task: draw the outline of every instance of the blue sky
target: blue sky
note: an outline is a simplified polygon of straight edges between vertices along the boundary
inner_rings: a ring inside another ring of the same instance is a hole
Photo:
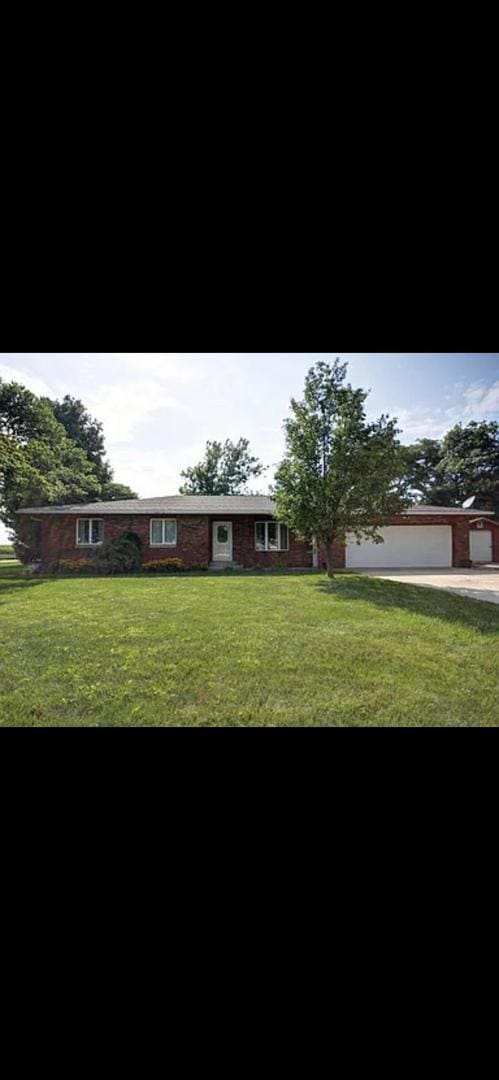
[[[180,480],[180,470],[201,458],[206,440],[249,437],[252,451],[270,467],[265,477],[271,481],[273,470],[283,451],[282,425],[291,396],[301,396],[306,372],[316,360],[339,356],[350,364],[348,376],[353,385],[371,389],[367,411],[374,417],[383,412],[398,417],[404,443],[423,437],[439,437],[454,424],[474,419],[499,420],[499,353],[256,353],[213,353],[159,354],[95,353],[73,354],[0,353],[0,377],[8,381],[14,379],[37,393],[59,398],[68,393],[83,400],[91,413],[103,422],[109,459],[115,470],[116,480],[130,485],[143,497],[176,493]],[[0,542],[6,537],[0,525]],[[257,484],[262,491],[266,486],[264,481]]]

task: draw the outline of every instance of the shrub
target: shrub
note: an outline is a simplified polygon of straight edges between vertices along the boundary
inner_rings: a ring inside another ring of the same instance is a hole
[[[142,555],[142,542],[139,536],[132,532],[125,532],[114,539],[105,541],[98,553],[92,561],[95,569],[99,572],[110,574],[119,574],[135,572],[141,569]]]
[[[183,562],[180,558],[171,557],[171,558],[152,560],[146,562],[142,564],[142,570],[147,573],[165,573],[179,571],[186,569]]]
[[[208,563],[191,564],[185,565],[182,559],[175,557],[171,557],[160,560],[153,560],[143,563],[142,570],[148,573],[188,572],[193,571],[208,571]]]
[[[40,522],[32,521],[26,518],[18,520],[16,528],[16,535],[13,544],[15,557],[25,565],[39,561],[41,556],[41,526]]]
[[[61,559],[51,567],[52,572],[56,574],[84,574],[90,572],[95,572],[95,564],[96,560],[85,558],[68,558],[66,559]]]

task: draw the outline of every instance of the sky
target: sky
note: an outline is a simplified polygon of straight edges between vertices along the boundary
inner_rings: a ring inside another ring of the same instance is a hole
[[[253,483],[258,490],[265,491],[284,449],[282,422],[288,414],[290,397],[301,397],[307,370],[319,359],[329,360],[338,355],[348,363],[348,378],[352,385],[371,390],[367,403],[368,416],[373,419],[383,413],[398,418],[402,442],[409,443],[423,437],[440,437],[458,421],[499,420],[499,353],[44,353],[0,353],[0,377],[6,381],[16,380],[37,394],[61,399],[66,393],[81,399],[93,416],[103,423],[108,459],[114,469],[116,482],[127,484],[143,498],[177,493],[181,481],[180,471],[202,458],[206,441],[249,438],[251,451],[270,469]],[[0,524],[0,542],[6,541],[6,532]]]

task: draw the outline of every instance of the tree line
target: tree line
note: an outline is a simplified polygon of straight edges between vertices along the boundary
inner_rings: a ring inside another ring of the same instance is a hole
[[[292,489],[292,474],[303,489],[306,503],[318,497],[317,483],[321,484],[323,501],[332,504],[351,490],[353,502],[365,502],[369,494],[364,491],[371,479],[376,478],[380,492],[389,492],[408,506],[419,502],[457,508],[472,494],[481,509],[493,510],[499,518],[499,424],[494,421],[459,423],[452,427],[442,439],[423,438],[410,445],[402,445],[398,440],[397,421],[384,417],[371,424],[367,423],[364,406],[368,393],[360,389],[354,390],[346,381],[346,365],[337,360],[332,365],[320,361],[307,375],[303,401],[291,401],[291,417],[284,421],[287,451],[276,475],[273,494]],[[182,494],[227,495],[248,492],[248,483],[266,471],[261,462],[250,454],[248,439],[241,439],[237,442],[207,442],[204,459],[181,473],[186,482],[179,489]],[[383,476],[388,468],[387,485]]]
[[[276,498],[278,517],[303,539],[321,541],[326,549],[328,570],[332,574],[334,544],[350,534],[380,542],[379,529],[390,517],[417,502],[453,507],[474,494],[477,508],[494,510],[499,518],[499,424],[493,421],[456,424],[441,440],[424,438],[409,446],[401,445],[396,420],[384,415],[372,422],[367,419],[365,404],[369,393],[347,383],[347,365],[337,359],[331,363],[320,361],[308,371],[302,399],[290,401],[290,416],[284,421],[285,455],[278,466],[270,493]],[[20,506],[94,502],[137,497],[131,489],[114,481],[112,468],[106,460],[103,426],[91,417],[81,401],[67,395],[61,402],[39,397],[17,384],[0,382],[0,518],[13,532],[18,545],[33,549],[35,539],[27,533],[35,527],[15,518]],[[258,494],[247,487],[267,470],[251,452],[248,439],[207,442],[203,460],[182,471],[181,495]]]

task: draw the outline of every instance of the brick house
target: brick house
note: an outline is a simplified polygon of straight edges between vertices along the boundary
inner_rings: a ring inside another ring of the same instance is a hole
[[[312,568],[324,565],[323,552],[298,538],[274,517],[275,505],[269,496],[171,496],[80,505],[24,508],[18,512],[40,523],[42,560],[47,564],[66,558],[85,557],[97,550],[103,542],[125,531],[135,532],[142,539],[144,560],[178,557],[188,566],[209,565],[213,570],[231,566],[270,568],[276,565],[292,568]],[[352,569],[372,567],[470,567],[471,560],[499,562],[499,524],[490,512],[418,505],[393,518],[381,531],[385,542],[377,546],[369,542],[337,544],[335,565]],[[473,533],[480,533],[481,540],[473,542]]]

